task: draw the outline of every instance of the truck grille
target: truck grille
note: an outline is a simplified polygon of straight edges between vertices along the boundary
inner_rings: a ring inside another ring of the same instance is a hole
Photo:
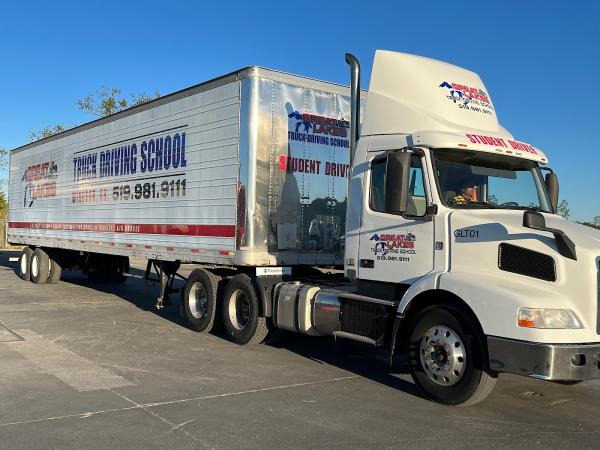
[[[502,270],[536,278],[547,281],[556,281],[556,274],[555,261],[551,256],[535,251],[521,247],[506,243],[499,244],[498,261],[498,267]]]

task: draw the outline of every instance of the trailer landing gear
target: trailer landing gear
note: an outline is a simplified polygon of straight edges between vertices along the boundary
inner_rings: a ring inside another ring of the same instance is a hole
[[[185,280],[187,279],[176,272],[180,266],[180,261],[166,261],[148,260],[144,278],[147,280],[160,283],[160,290],[155,307],[159,310],[172,304],[169,297],[169,294],[179,292],[179,289],[172,288],[176,277]],[[155,278],[151,275],[156,275],[156,278]],[[154,270],[154,274],[150,273]]]

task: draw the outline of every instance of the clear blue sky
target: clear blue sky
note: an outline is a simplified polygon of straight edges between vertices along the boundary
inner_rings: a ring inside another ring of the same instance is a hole
[[[598,134],[600,130],[600,1],[441,1],[239,2],[146,1],[142,2],[105,0],[78,2],[4,2],[0,9],[0,146],[11,149],[27,142],[31,132],[56,123],[81,124],[95,117],[77,110],[76,101],[104,85],[123,89],[124,93],[159,90],[163,95],[248,65],[260,65],[331,81],[347,83],[348,73],[343,57],[346,50],[357,54],[363,66],[363,87],[367,88],[374,50],[379,49],[395,50],[432,57],[474,70],[481,75],[491,94],[501,123],[518,138],[544,149],[561,180],[561,197],[568,200],[573,218],[587,221],[600,214]]]

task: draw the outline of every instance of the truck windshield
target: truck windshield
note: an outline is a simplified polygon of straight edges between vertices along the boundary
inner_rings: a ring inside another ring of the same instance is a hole
[[[547,212],[551,212],[549,201],[539,168],[536,162],[518,158],[481,152],[452,149],[436,149],[432,152],[435,156],[437,175],[441,195],[446,205],[453,208],[492,208],[515,209],[529,209]]]

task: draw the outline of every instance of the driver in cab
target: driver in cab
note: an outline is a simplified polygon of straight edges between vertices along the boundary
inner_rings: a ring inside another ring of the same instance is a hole
[[[457,204],[464,204],[473,202],[477,202],[477,185],[470,181],[466,181],[461,184],[459,193],[451,199],[451,202]]]

